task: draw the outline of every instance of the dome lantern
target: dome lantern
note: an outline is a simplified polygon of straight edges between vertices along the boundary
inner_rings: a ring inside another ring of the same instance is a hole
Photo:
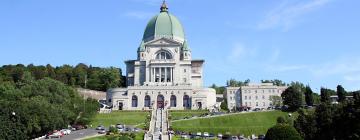
[[[166,4],[165,0],[164,0],[160,8],[160,12],[168,12],[168,8]]]

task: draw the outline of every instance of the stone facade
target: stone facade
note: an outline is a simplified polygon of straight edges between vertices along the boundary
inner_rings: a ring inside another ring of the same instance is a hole
[[[109,89],[107,92],[107,103],[116,109],[121,110],[149,110],[155,108],[167,108],[173,110],[177,110],[190,109],[194,110],[199,109],[214,109],[216,102],[215,90],[210,88],[203,88],[203,68],[204,60],[193,60],[190,49],[188,48],[186,40],[184,36],[182,27],[178,20],[172,15],[168,13],[167,9],[162,8],[160,14],[151,19],[146,27],[143,39],[137,53],[139,57],[135,60],[129,60],[125,61],[126,67],[126,78],[127,88],[121,88]]]
[[[250,109],[254,109],[257,108],[261,109],[265,109],[269,107],[273,107],[272,102],[270,99],[271,96],[281,96],[281,93],[288,87],[286,86],[278,86],[274,85],[271,83],[264,83],[260,84],[250,84],[246,86],[236,87],[227,87],[224,95],[227,100],[228,109],[231,110],[238,107],[250,107]]]

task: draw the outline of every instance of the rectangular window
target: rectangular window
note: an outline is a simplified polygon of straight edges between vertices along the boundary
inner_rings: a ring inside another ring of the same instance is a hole
[[[245,96],[245,100],[247,100],[247,96]]]

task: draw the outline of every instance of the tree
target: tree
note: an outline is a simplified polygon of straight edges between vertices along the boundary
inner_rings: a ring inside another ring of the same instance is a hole
[[[273,85],[280,86],[286,86],[286,83],[281,80],[277,79],[273,79],[275,80],[261,80],[261,83],[273,83]]]
[[[317,126],[318,130],[316,135],[316,139],[333,139],[334,128],[332,128],[333,118],[334,113],[334,109],[331,104],[330,104],[326,102],[322,102],[319,106],[316,107],[315,113]]]
[[[243,81],[238,81],[234,79],[231,79],[227,81],[227,86],[230,87],[236,87],[245,86],[249,84],[250,83],[250,79],[247,79]]]
[[[311,86],[306,86],[305,90],[304,94],[305,92],[305,101],[308,106],[313,106],[314,101],[313,98],[313,94],[314,94],[310,87]]]
[[[282,98],[280,96],[272,95],[269,97],[269,99],[271,102],[272,106],[280,107],[282,104]]]
[[[346,95],[345,97],[346,93],[346,92],[344,88],[340,85],[337,86],[337,90],[338,102],[341,103],[343,103],[346,99]]]
[[[225,98],[224,101],[221,103],[220,108],[223,110],[229,111],[228,110],[227,100]]]
[[[302,137],[306,140],[311,140],[315,138],[317,131],[317,126],[315,118],[314,112],[309,111],[301,109],[299,110],[298,111],[299,115],[295,121],[294,124],[295,129],[297,130]]]
[[[331,89],[321,88],[320,93],[321,91],[320,98],[321,96],[320,101],[323,103],[330,104],[331,103],[330,96],[332,92],[335,92],[330,90]]]
[[[297,89],[292,86],[288,87],[281,95],[282,99],[283,99],[283,103],[284,105],[288,105],[288,111],[294,111],[300,108],[302,104],[302,97],[303,97],[301,92]]]
[[[266,140],[302,140],[301,136],[299,134],[294,127],[291,126],[286,124],[277,124],[269,129],[266,134],[265,139]]]

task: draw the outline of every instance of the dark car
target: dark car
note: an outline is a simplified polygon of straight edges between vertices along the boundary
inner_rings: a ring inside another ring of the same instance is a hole
[[[261,140],[265,139],[265,135],[262,135],[262,134],[258,136],[258,139]]]
[[[74,125],[72,126],[72,130],[77,130],[86,129],[87,127],[83,125],[81,125],[77,124],[79,125]]]

